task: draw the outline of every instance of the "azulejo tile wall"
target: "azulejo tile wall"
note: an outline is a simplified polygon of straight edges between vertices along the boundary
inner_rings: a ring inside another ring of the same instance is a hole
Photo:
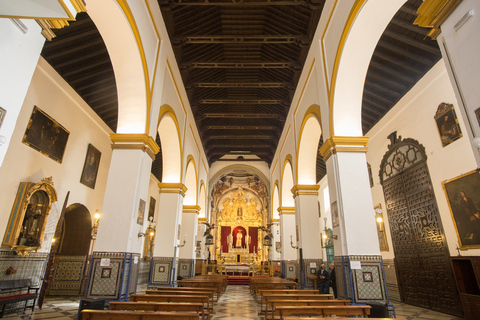
[[[321,259],[305,259],[304,262],[304,268],[305,280],[304,278],[305,287],[312,288],[314,288],[314,284],[315,285],[313,280],[309,279],[309,276],[315,276],[317,271],[320,267],[320,266],[323,262],[323,260]]]
[[[68,255],[56,255],[54,261],[55,272],[54,272],[52,281],[48,287],[48,295],[69,295],[78,296],[80,292],[87,256],[85,255],[72,256]]]
[[[173,258],[171,257],[154,257],[152,261],[151,280],[148,286],[170,285],[171,281]]]
[[[178,266],[178,276],[182,277],[183,278],[188,278],[192,277],[192,273],[194,261],[193,259],[179,259]]]
[[[30,253],[27,257],[22,257],[10,251],[3,252],[0,252],[0,280],[32,279],[33,286],[39,286],[44,273],[48,257],[48,253]],[[4,272],[11,266],[16,272],[8,275]]]
[[[123,300],[127,299],[129,293],[135,292],[138,271],[139,255],[137,254],[118,252],[94,252],[90,269],[86,298],[100,298],[108,300]]]
[[[290,261],[282,261],[282,270],[283,270],[282,274],[283,274],[285,279],[290,279],[294,278],[295,279],[299,279],[300,276],[299,269],[297,261],[292,261],[294,260]]]

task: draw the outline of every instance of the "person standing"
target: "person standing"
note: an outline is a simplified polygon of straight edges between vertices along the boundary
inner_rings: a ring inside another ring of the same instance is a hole
[[[317,272],[319,286],[319,290],[320,294],[329,294],[329,274],[325,267],[326,266],[322,263],[320,266],[319,270]]]
[[[334,297],[335,298],[337,298],[337,289],[336,282],[335,267],[334,263],[331,263],[329,267],[330,267],[331,270],[329,278],[330,279],[330,283],[329,284],[331,288],[332,286]]]

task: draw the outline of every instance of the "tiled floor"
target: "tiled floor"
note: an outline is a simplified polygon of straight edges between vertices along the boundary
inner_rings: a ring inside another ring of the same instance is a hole
[[[253,298],[250,294],[247,286],[228,286],[226,291],[215,305],[214,309],[216,313],[211,320],[230,319],[228,320],[253,319],[259,319],[258,314],[259,309]],[[58,320],[63,319],[67,320],[76,319],[80,298],[60,297],[47,297],[44,303],[42,310],[36,309],[33,313],[29,311],[24,315],[11,315],[3,317],[9,320],[28,320],[33,319]],[[400,303],[394,303],[397,318],[405,318],[409,320],[459,320],[459,318],[444,314]]]

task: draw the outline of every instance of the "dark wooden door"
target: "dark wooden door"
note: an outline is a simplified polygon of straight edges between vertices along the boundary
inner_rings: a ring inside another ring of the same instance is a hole
[[[402,142],[391,148],[382,161],[382,167],[381,176],[395,255],[400,293],[403,301],[409,304],[459,316],[462,314],[459,296],[456,286],[450,262],[450,257],[428,170],[425,153],[422,146],[412,140]]]

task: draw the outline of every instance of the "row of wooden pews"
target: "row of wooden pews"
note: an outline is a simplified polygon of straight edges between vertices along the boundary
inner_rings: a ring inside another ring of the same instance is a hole
[[[109,302],[109,310],[82,310],[82,320],[125,320],[129,319],[138,320],[168,319],[177,320],[209,320],[214,313],[213,306],[225,289],[226,285],[226,277],[223,276],[219,277],[215,276],[206,277],[202,276],[184,280],[179,280],[179,287],[157,287],[153,289],[147,290],[145,294],[131,294],[129,302]]]
[[[332,294],[319,294],[318,290],[284,289],[259,289],[257,285],[256,291],[252,291],[252,294],[259,297],[260,311],[259,316],[264,319],[301,320],[328,317],[334,316],[336,320],[345,319],[355,317],[366,318],[370,313],[371,306],[365,305],[352,305],[350,300],[335,300]]]

